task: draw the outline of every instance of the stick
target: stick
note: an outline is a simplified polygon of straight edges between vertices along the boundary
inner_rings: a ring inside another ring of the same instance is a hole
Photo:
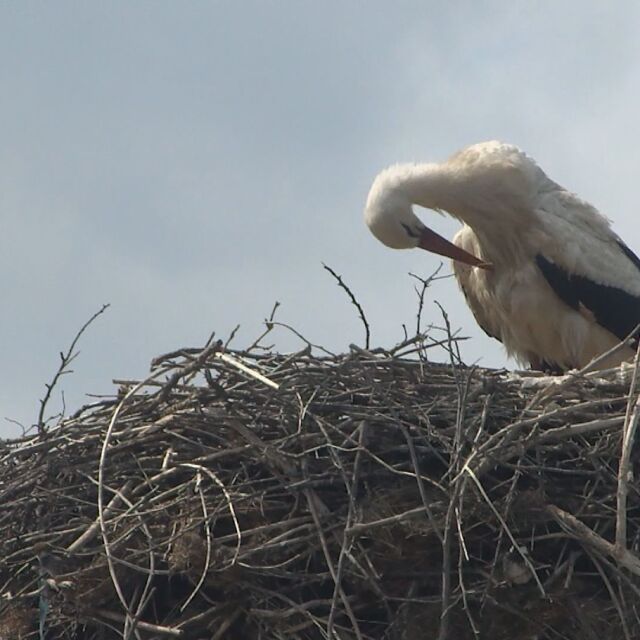
[[[323,268],[329,272],[337,281],[339,286],[345,291],[356,308],[363,323],[365,328],[365,348],[369,350],[370,344],[370,328],[365,315],[363,309],[348,286],[344,282],[341,276],[334,271],[333,269],[323,263]]]
[[[56,385],[62,375],[69,372],[68,367],[78,354],[74,352],[75,347],[84,332],[94,320],[106,310],[111,304],[105,304],[84,323],[73,339],[69,348],[66,353],[60,352],[60,356],[61,362],[51,382],[45,385],[47,390],[44,398],[40,400],[40,408],[37,420],[37,427],[39,435],[44,435],[46,431],[45,426],[44,414],[47,404]]]
[[[617,494],[616,533],[616,546],[618,553],[622,553],[627,547],[627,506],[628,482],[633,480],[633,473],[630,460],[633,445],[640,415],[640,395],[636,400],[632,414],[631,408],[636,390],[637,380],[640,363],[640,340],[636,352],[633,375],[629,391],[629,398],[626,411],[618,473]]]
[[[628,570],[636,576],[640,576],[640,558],[625,548],[621,550],[615,545],[606,540],[597,534],[589,527],[579,520],[574,516],[554,505],[548,505],[546,509],[562,527],[566,531],[586,545],[590,546],[603,555],[608,556],[615,560],[619,565]]]

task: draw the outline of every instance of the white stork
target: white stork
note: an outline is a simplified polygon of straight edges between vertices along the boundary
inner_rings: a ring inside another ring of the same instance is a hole
[[[611,229],[610,222],[594,207],[552,181],[533,160],[515,146],[493,141],[467,147],[440,164],[399,164],[378,174],[369,193],[364,218],[372,233],[385,245],[398,249],[417,247],[452,258],[455,276],[479,325],[488,335],[501,341],[511,357],[538,370],[562,371],[583,366],[618,343],[640,323],[640,260]],[[448,213],[464,224],[451,243],[425,226],[413,211],[413,205]],[[627,347],[600,364],[602,369],[632,358],[635,351]]]

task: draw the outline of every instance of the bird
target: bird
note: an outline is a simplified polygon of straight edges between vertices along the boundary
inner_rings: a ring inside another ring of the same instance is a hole
[[[617,345],[621,347],[590,366],[597,369],[611,368],[634,357],[638,341],[620,345],[640,323],[640,259],[612,229],[611,221],[590,204],[549,178],[533,159],[516,146],[495,140],[467,146],[441,163],[394,164],[377,175],[371,186],[364,211],[365,222],[374,236],[386,246],[396,249],[420,248],[452,259],[455,277],[479,326],[491,337],[501,341],[508,355],[521,365],[541,372],[560,373],[582,368]],[[463,224],[451,242],[433,231],[416,215],[415,206],[448,214]]]

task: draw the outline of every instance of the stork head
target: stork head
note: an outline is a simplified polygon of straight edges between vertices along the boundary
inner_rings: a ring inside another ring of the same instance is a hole
[[[397,165],[385,170],[376,177],[369,193],[364,213],[365,222],[375,237],[389,248],[400,249],[420,248],[470,265],[490,269],[490,265],[453,244],[423,224],[413,211],[412,184],[416,174],[416,165]],[[437,203],[433,202],[430,208],[438,209]]]
[[[374,182],[369,194],[364,214],[365,221],[373,235],[386,246],[395,249],[408,249],[417,247],[421,234],[426,227],[413,212],[411,202],[401,190],[388,187],[382,179],[384,174],[380,174]]]

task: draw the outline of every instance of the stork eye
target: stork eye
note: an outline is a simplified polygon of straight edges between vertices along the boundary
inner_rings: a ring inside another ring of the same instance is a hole
[[[408,225],[404,223],[401,223],[406,232],[410,237],[414,238],[418,238],[421,236],[415,231]]]

